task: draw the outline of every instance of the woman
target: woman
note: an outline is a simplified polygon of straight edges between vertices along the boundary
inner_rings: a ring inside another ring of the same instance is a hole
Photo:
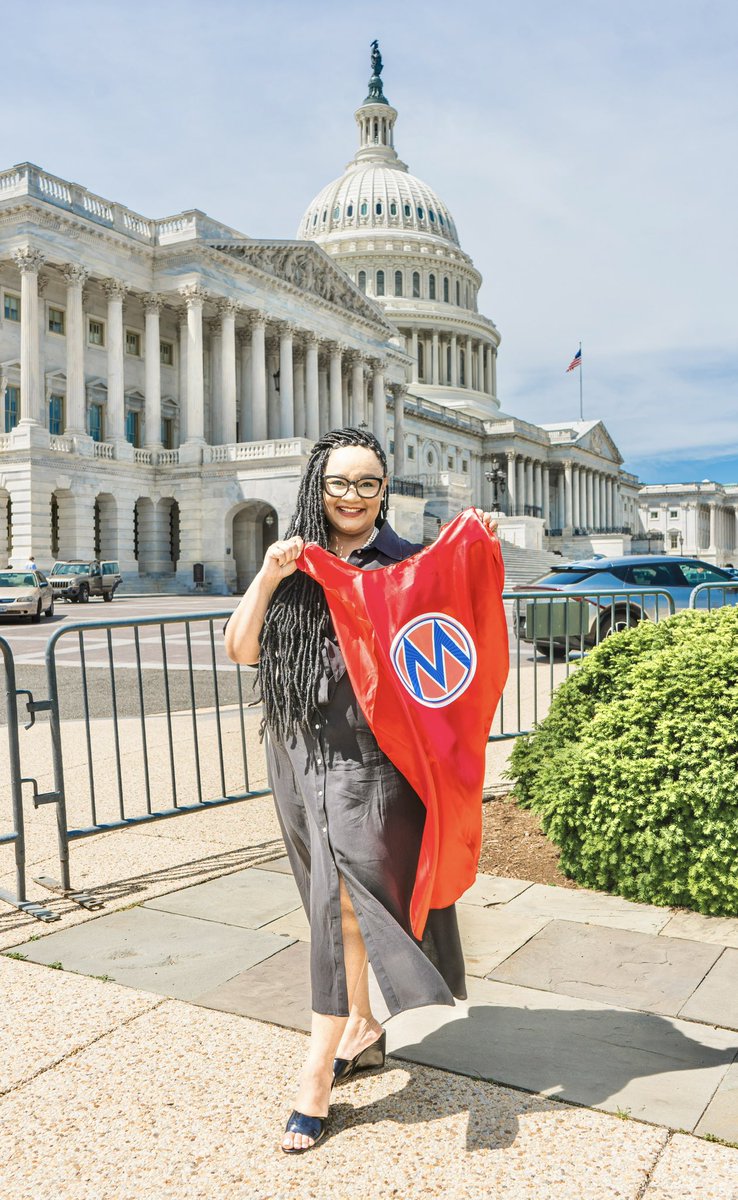
[[[386,1036],[371,1010],[368,989],[368,958],[391,1013],[465,997],[464,964],[454,907],[431,911],[421,946],[411,934],[409,911],[425,817],[423,803],[378,746],[357,703],[334,635],[322,588],[295,566],[305,542],[314,542],[364,570],[380,568],[405,559],[422,548],[400,539],[387,522],[387,462],[380,444],[370,433],[348,428],[329,433],[315,443],[300,486],[295,513],[285,538],[269,547],[262,567],[226,626],[226,651],[236,663],[258,665],[267,734],[266,746],[269,775],[288,855],[311,927],[312,1024],[309,1051],[281,1147],[287,1154],[307,1151],[324,1136],[332,1087],[362,1070],[384,1065]]]

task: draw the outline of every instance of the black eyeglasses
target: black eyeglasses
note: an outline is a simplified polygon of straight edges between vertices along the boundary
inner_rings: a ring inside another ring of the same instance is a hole
[[[358,498],[369,499],[377,497],[385,480],[381,477],[367,476],[354,481],[342,476],[323,476],[323,489],[330,497],[341,498],[347,495],[350,489],[353,488]]]

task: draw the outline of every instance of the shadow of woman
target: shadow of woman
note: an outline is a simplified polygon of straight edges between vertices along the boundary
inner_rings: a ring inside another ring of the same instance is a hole
[[[468,1110],[466,1140],[467,1150],[496,1149],[513,1143],[517,1132],[517,1115],[550,1110],[558,1106],[550,1099],[611,1112],[626,1110],[634,1118],[679,1129],[693,1129],[738,1051],[738,1035],[697,1024],[692,1038],[666,1018],[654,1014],[614,1009],[557,1009],[470,1005],[462,1016],[452,1018],[415,1041],[403,1040],[401,1029],[389,1023],[390,1044],[394,1046],[390,1065],[403,1066],[410,1074],[403,1088],[361,1106],[361,1082],[351,1085],[357,1108],[344,1110],[338,1092],[332,1111],[337,1122],[354,1125],[388,1120],[411,1125]],[[417,1068],[425,1066],[440,1068],[444,1076]],[[502,1085],[505,1091],[488,1087],[489,1083]]]

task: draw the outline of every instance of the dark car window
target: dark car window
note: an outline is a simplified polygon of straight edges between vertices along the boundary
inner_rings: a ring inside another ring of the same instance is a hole
[[[572,570],[563,569],[550,572],[533,582],[536,585],[555,585],[564,586],[576,584],[592,576],[594,572],[590,569],[584,570]]]
[[[626,568],[626,583],[636,587],[653,588],[673,586],[677,582],[672,571],[671,564],[655,564],[634,564]]]
[[[731,581],[728,573],[704,564],[683,562],[678,564],[678,569],[689,587],[695,587],[703,583]]]

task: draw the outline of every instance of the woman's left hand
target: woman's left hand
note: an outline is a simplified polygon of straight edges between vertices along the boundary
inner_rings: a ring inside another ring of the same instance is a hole
[[[477,507],[475,510],[477,514],[482,521],[489,533],[496,536],[498,527],[498,523],[493,513],[484,511]]]

